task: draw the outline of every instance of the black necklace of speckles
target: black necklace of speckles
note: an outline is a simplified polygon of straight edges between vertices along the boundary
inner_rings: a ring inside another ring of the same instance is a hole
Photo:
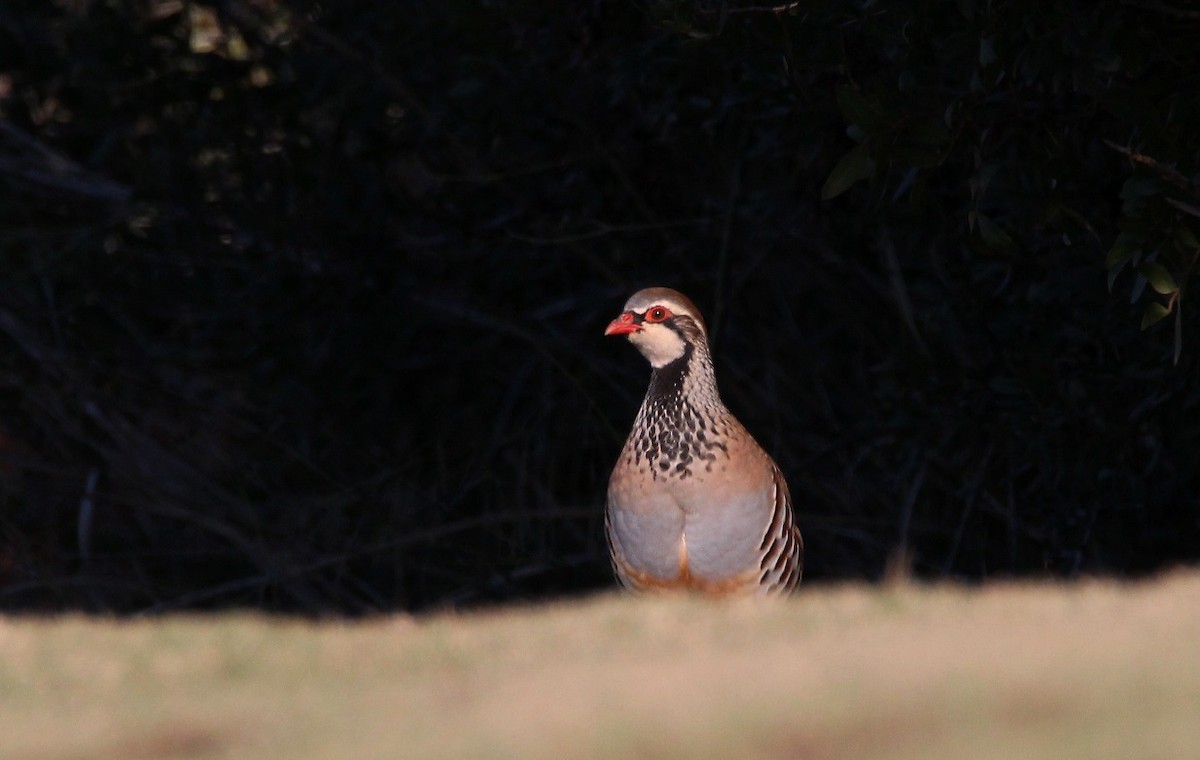
[[[653,371],[646,397],[639,415],[639,424],[635,426],[635,461],[640,464],[644,454],[653,478],[664,477],[686,479],[693,475],[693,467],[702,464],[709,473],[718,456],[717,449],[727,454],[727,446],[716,439],[719,427],[726,428],[720,410],[698,408],[683,394],[690,371],[695,347],[686,341],[684,353],[677,359]]]

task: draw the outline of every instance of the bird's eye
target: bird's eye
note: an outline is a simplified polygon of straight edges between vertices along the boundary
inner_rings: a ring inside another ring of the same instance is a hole
[[[655,306],[647,311],[645,317],[646,321],[651,322],[661,322],[668,318],[671,315],[668,309],[662,306]]]

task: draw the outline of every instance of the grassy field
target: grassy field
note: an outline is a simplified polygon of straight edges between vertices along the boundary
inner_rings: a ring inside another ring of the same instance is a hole
[[[1012,584],[971,589],[945,586],[809,586],[795,599],[777,603],[713,603],[687,598],[636,599],[611,595],[554,604],[422,617],[397,616],[358,623],[309,623],[243,614],[174,617],[128,622],[77,617],[0,619],[0,757],[10,760],[80,760],[98,758],[423,758],[427,757],[642,758],[1036,758],[1192,758],[1200,756],[1200,573],[1179,571],[1144,583]]]

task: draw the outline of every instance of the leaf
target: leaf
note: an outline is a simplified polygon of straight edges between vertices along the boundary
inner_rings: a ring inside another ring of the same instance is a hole
[[[988,164],[980,167],[968,181],[968,185],[973,199],[978,200],[986,191],[989,184],[1001,168],[999,164]]]
[[[1178,365],[1182,350],[1182,300],[1176,302],[1176,316],[1174,328],[1174,354],[1173,361],[1174,365]]]
[[[877,105],[864,96],[858,88],[850,84],[844,84],[837,87],[835,94],[838,107],[848,124],[856,125],[865,132],[869,134],[883,126],[884,120]]]
[[[950,141],[950,134],[944,126],[936,121],[920,121],[911,125],[907,131],[906,136],[908,140],[921,146],[940,148]]]
[[[1121,262],[1108,268],[1107,281],[1108,292],[1111,294],[1117,277],[1124,268],[1126,262]]]
[[[821,200],[829,200],[843,193],[859,181],[871,177],[874,172],[874,163],[870,156],[867,144],[864,143],[855,147],[841,157],[826,180],[821,191]]]
[[[1139,272],[1156,292],[1163,295],[1169,295],[1177,291],[1178,287],[1169,271],[1162,265],[1155,262],[1143,262],[1137,266]]]
[[[1161,304],[1157,302],[1151,302],[1145,309],[1141,323],[1141,329],[1144,330],[1156,323],[1170,314],[1169,310]]]
[[[906,144],[908,145],[899,145],[892,149],[888,157],[892,161],[899,165],[921,168],[930,168],[938,165],[942,159],[941,153],[934,148],[918,145]]]
[[[984,36],[980,38],[979,55],[979,64],[984,67],[989,66],[997,60],[994,45],[994,38]]]
[[[1143,275],[1139,274],[1135,278],[1134,283],[1131,289],[1130,302],[1131,305],[1137,302],[1141,297],[1145,289],[1147,282],[1146,278]]]
[[[1123,265],[1135,256],[1142,249],[1142,239],[1127,233],[1121,233],[1106,256],[1105,267],[1110,269]]]
[[[1180,250],[1186,253],[1190,253],[1200,249],[1200,241],[1190,228],[1185,225],[1179,225],[1175,231],[1175,240],[1176,244]]]
[[[1126,179],[1119,196],[1124,200],[1138,199],[1160,194],[1167,188],[1164,182],[1156,176],[1148,174],[1132,174]]]
[[[994,251],[1011,255],[1017,252],[1018,246],[1009,234],[999,225],[980,212],[975,218],[980,239],[986,246]]]
[[[199,54],[213,53],[217,50],[225,35],[215,9],[197,6],[192,6],[189,11],[190,32],[189,39],[189,45],[192,52]]]

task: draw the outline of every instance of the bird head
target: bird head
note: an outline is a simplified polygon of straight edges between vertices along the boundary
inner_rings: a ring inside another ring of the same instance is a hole
[[[629,298],[622,313],[607,326],[604,335],[626,335],[656,370],[685,355],[689,346],[707,341],[705,324],[699,310],[686,296],[672,289],[661,287],[642,289]]]

